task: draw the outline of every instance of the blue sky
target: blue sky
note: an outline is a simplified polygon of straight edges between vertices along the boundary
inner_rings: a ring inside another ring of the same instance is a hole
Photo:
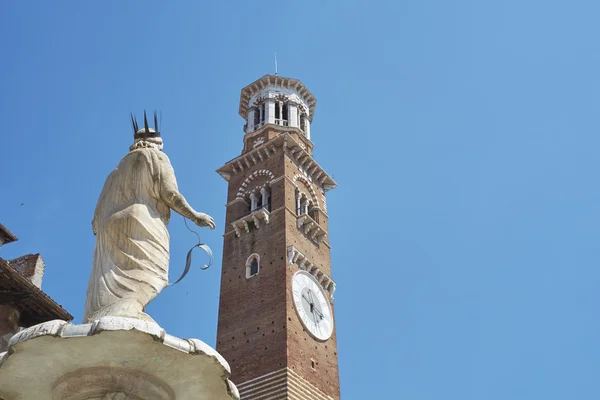
[[[600,367],[600,258],[599,114],[600,102],[599,2],[590,1],[481,0],[242,2],[160,2],[156,1],[30,2],[7,0],[0,3],[0,121],[2,126],[0,220],[21,239],[0,250],[3,259],[39,251],[47,262],[44,289],[81,321],[94,244],[90,221],[105,178],[125,154],[131,141],[129,111],[163,110],[163,136],[183,193],[193,206],[216,217],[217,229],[200,233],[216,254],[217,265],[204,273],[195,268],[180,285],[164,290],[148,310],[172,335],[200,338],[213,346],[215,341],[226,182],[213,171],[241,152],[243,120],[237,115],[240,88],[274,69],[274,52],[278,55],[280,75],[301,79],[318,99],[312,134],[317,160],[340,184],[328,197],[333,276],[338,283],[336,311],[342,396],[345,400],[372,398],[431,400],[597,399],[600,395],[597,374]],[[183,269],[186,252],[196,241],[177,216],[171,222],[172,279]]]

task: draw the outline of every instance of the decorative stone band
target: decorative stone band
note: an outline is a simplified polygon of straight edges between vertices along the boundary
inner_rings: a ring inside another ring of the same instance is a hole
[[[267,159],[282,148],[288,155],[299,167],[308,180],[316,183],[326,192],[337,187],[337,183],[325,172],[303,146],[290,135],[288,131],[283,131],[281,134],[248,152],[228,162],[217,171],[225,180],[229,181],[231,177],[251,167],[261,161]]]
[[[317,195],[306,176],[298,174],[296,174],[293,179],[292,181],[300,191],[302,191],[298,186],[297,181],[303,182],[308,190],[310,197],[314,203],[318,208],[319,204],[319,200]]]
[[[332,400],[333,398],[325,394],[311,384],[289,368],[284,368],[250,380],[249,380],[238,385],[241,400],[304,400],[308,399],[315,400]]]
[[[270,181],[274,179],[274,175],[271,171],[264,169],[255,171],[249,176],[246,179],[241,185],[236,196],[237,199],[243,199],[248,192],[250,188],[248,185],[259,176],[267,176]]]
[[[329,294],[332,300],[336,288],[336,284],[328,275],[324,273],[316,266],[301,252],[293,246],[289,246],[288,249],[288,266],[297,265],[299,269],[305,270],[313,275],[321,285]]]
[[[250,224],[252,223],[258,230],[262,223],[269,224],[270,220],[270,212],[265,208],[261,208],[239,219],[232,223],[234,229],[237,237],[240,237],[242,234],[242,228],[246,233],[250,233]]]
[[[215,350],[198,339],[182,339],[168,334],[156,323],[129,318],[115,317],[104,317],[91,323],[76,325],[60,320],[56,320],[40,324],[19,332],[11,338],[8,352],[0,353],[0,397],[7,400],[34,398],[38,400],[65,399],[137,399],[172,400],[189,397],[192,392],[204,398],[203,394],[210,393],[211,399],[230,400],[240,399],[237,389],[229,379],[230,367],[223,357]]]

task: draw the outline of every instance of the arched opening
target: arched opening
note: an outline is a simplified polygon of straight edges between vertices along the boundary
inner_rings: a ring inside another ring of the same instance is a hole
[[[248,259],[246,263],[246,277],[247,279],[254,276],[258,274],[260,269],[260,257],[258,254],[254,253]]]

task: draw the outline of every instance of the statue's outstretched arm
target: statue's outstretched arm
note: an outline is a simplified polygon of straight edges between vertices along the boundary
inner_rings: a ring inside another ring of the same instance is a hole
[[[202,226],[208,226],[213,230],[215,226],[214,219],[206,214],[195,211],[188,203],[183,195],[179,191],[174,171],[168,159],[165,155],[161,154],[160,177],[160,194],[161,198],[172,210],[189,219],[197,225]]]

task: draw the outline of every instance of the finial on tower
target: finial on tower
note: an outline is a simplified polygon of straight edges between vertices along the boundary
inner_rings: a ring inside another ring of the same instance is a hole
[[[275,75],[279,74],[278,73],[278,69],[277,56],[275,52]]]
[[[146,111],[144,111],[144,128],[139,129],[138,124],[136,118],[134,114],[130,113],[134,135],[134,139],[139,139],[153,137],[161,137],[158,127],[158,119],[156,111],[154,113],[154,129],[150,128],[149,127],[147,118]]]

